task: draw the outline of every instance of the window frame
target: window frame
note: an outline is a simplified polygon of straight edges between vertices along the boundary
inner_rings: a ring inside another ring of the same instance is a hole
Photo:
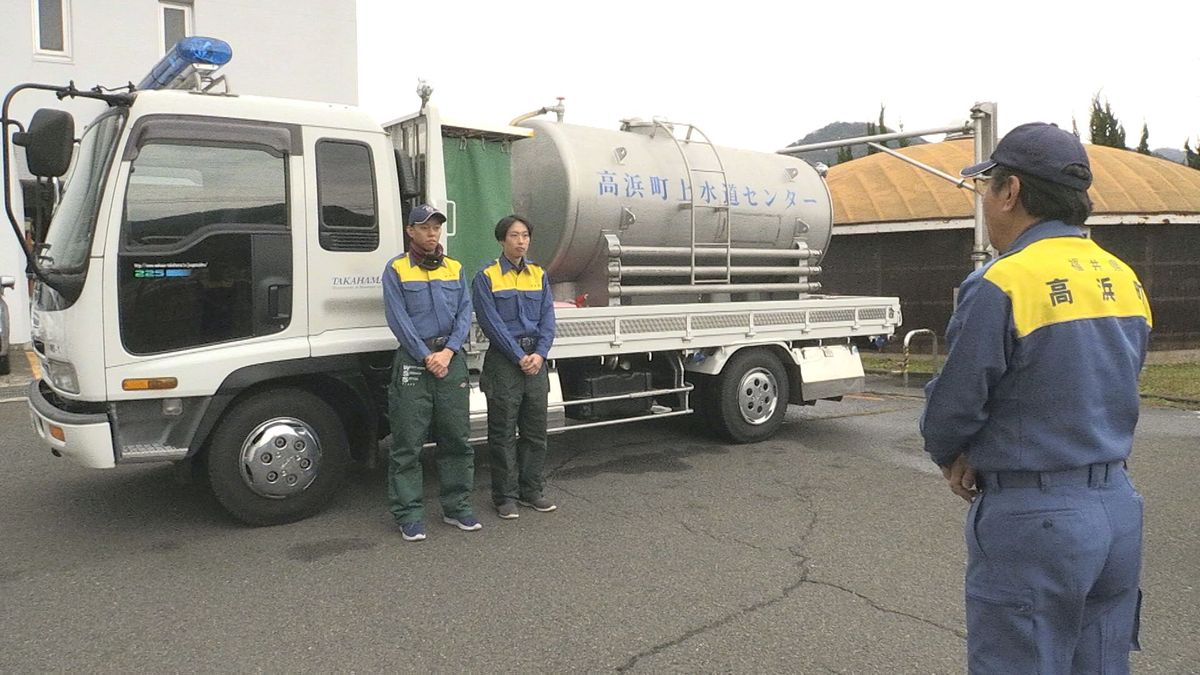
[[[132,241],[129,237],[129,194],[132,184],[127,174],[124,194],[121,203],[121,216],[118,249],[119,254],[144,254],[182,250],[195,245],[200,239],[217,234],[235,232],[266,232],[278,227],[281,231],[292,232],[292,217],[291,170],[288,154],[276,155],[268,146],[244,140],[229,142],[212,141],[204,138],[190,140],[154,137],[138,141],[139,156],[142,148],[148,145],[160,145],[187,148],[202,148],[248,150],[259,151],[282,161],[283,194],[283,211],[286,222],[280,224],[266,223],[213,223],[203,226],[174,242],[163,244],[145,244]],[[130,162],[130,173],[137,160],[136,156]]]
[[[30,0],[32,26],[33,56],[35,60],[52,62],[69,63],[73,62],[71,20],[72,15],[71,0],[56,0],[60,3],[61,11],[61,27],[63,50],[57,50],[43,49],[42,44],[40,6],[41,0]]]
[[[337,253],[372,252],[378,250],[382,240],[379,192],[379,173],[373,148],[370,144],[361,140],[338,137],[321,137],[316,140],[313,147],[313,162],[317,202],[318,242],[323,250]],[[351,145],[364,148],[367,153],[367,165],[370,169],[373,224],[369,227],[359,227],[330,225],[325,222],[324,209],[326,203],[322,189],[321,172],[321,146],[327,144]],[[329,248],[323,235],[340,232],[351,233],[372,233],[376,239],[372,249],[359,248]]]
[[[195,35],[194,28],[194,17],[193,12],[194,8],[191,2],[183,2],[179,0],[160,0],[158,15],[158,38],[160,42],[160,56],[165,56],[168,50],[166,43],[166,21],[165,16],[168,9],[182,10],[184,14],[184,37],[191,37]]]

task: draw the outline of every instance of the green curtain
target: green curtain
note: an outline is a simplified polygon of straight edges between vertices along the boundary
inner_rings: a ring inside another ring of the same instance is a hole
[[[478,138],[447,138],[442,139],[448,199],[456,203],[457,225],[455,236],[448,238],[448,254],[464,264],[469,280],[487,262],[499,255],[500,247],[494,236],[496,222],[512,212],[511,183],[511,154],[507,144]]]

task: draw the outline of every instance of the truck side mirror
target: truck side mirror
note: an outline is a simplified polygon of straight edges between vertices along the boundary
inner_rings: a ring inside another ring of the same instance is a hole
[[[15,288],[16,281],[14,276],[0,276],[0,293],[2,293],[4,289],[11,289]]]
[[[27,166],[32,175],[45,178],[57,178],[63,176],[69,168],[74,148],[74,120],[70,113],[64,111],[51,109],[39,109],[34,114],[27,131],[14,133],[13,138],[14,144],[25,148]]]

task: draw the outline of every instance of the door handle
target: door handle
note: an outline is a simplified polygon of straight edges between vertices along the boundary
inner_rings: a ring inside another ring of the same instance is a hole
[[[268,319],[274,321],[285,321],[289,319],[291,315],[292,293],[291,284],[274,284],[267,287],[267,311]]]

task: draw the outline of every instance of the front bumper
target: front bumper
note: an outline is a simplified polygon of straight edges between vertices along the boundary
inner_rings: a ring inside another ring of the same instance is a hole
[[[75,412],[64,409],[63,402],[40,380],[35,380],[29,385],[28,398],[34,430],[55,455],[66,457],[86,467],[93,468],[115,468],[115,456],[112,429],[108,414],[103,412]],[[56,427],[61,433],[61,438],[56,437],[53,432]]]

